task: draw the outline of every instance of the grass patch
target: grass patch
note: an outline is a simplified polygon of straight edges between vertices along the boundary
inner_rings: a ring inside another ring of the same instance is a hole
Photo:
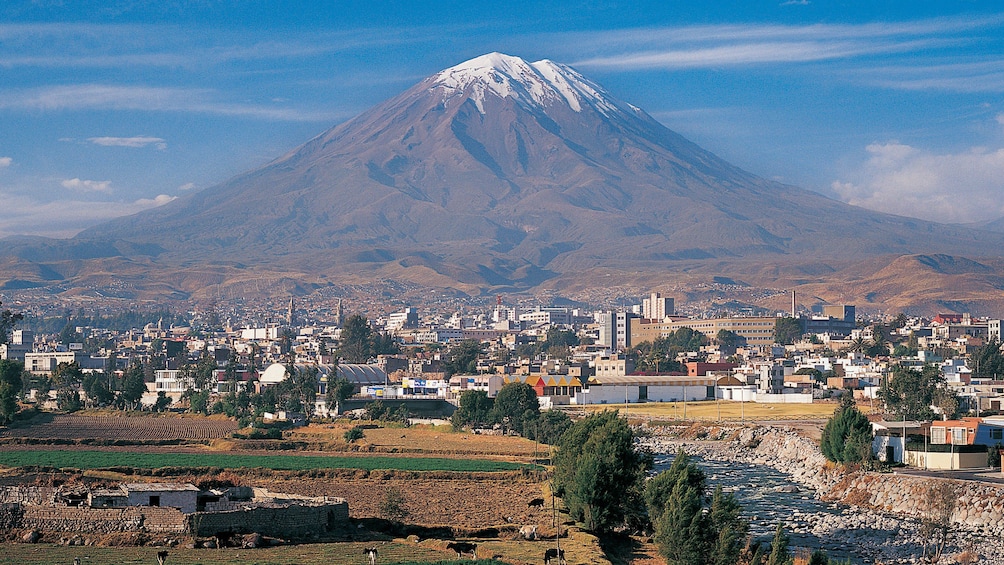
[[[0,465],[10,467],[34,467],[88,469],[187,467],[191,468],[212,467],[227,469],[256,468],[299,471],[317,469],[339,469],[473,472],[491,472],[536,469],[538,466],[504,461],[417,457],[258,455],[249,455],[218,453],[128,453],[104,451],[66,451],[58,450],[28,451],[0,451]]]

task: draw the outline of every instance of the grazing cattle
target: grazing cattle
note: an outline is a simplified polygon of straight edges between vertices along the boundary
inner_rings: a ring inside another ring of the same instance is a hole
[[[543,498],[536,498],[528,501],[528,508],[543,508],[545,502]]]
[[[563,549],[550,548],[545,551],[544,558],[544,565],[550,565],[551,559],[558,559],[559,565],[565,565],[565,558]]]
[[[470,553],[473,559],[477,559],[476,552],[477,545],[472,543],[464,542],[451,542],[447,544],[447,548],[457,553],[457,558],[459,559],[464,555],[462,554]]]
[[[538,536],[537,531],[537,525],[525,525],[520,528],[519,533],[524,539],[529,541],[536,540]]]
[[[377,547],[370,547],[363,550],[364,555],[368,557],[369,561],[369,565],[376,565],[378,553]]]
[[[168,557],[168,551],[166,550],[162,550],[157,553],[158,564],[161,565],[165,565],[167,557]]]

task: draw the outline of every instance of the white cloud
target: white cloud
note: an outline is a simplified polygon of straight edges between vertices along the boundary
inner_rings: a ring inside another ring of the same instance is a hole
[[[77,178],[63,180],[60,184],[65,188],[77,192],[87,193],[90,192],[112,193],[111,181],[104,181],[84,180]]]
[[[135,148],[145,147],[152,144],[158,149],[163,150],[167,148],[166,140],[156,137],[138,136],[132,137],[94,137],[88,138],[88,141],[94,144],[102,146],[111,146]]]
[[[15,235],[38,235],[50,237],[71,237],[82,230],[113,218],[132,214],[165,204],[175,198],[167,195],[160,195],[152,199],[141,199],[131,202],[85,201],[63,200],[55,202],[39,202],[27,196],[0,192],[0,199],[4,204],[4,213],[0,215],[0,237]]]
[[[302,111],[298,109],[221,101],[214,99],[216,92],[209,89],[197,89],[109,85],[101,84],[80,84],[48,87],[9,92],[0,98],[0,108],[52,111],[95,109],[131,110],[173,112],[186,112],[292,121],[330,121],[335,114]]]
[[[186,191],[194,189],[196,187],[195,183],[191,182],[189,182],[179,186],[178,189],[180,191]]]
[[[843,200],[851,204],[890,213],[942,222],[959,223],[991,220],[1004,216],[1004,201],[999,197],[1004,191],[1004,148],[993,150],[974,148],[967,152],[952,154],[937,154],[893,141],[884,144],[874,143],[865,148],[870,155],[862,168],[853,175],[851,179],[834,181],[830,186]]]
[[[10,157],[0,157],[0,168],[5,168],[10,166],[13,162],[12,158]]]
[[[1004,126],[1004,113],[1001,113],[996,116],[996,120],[1000,125]]]

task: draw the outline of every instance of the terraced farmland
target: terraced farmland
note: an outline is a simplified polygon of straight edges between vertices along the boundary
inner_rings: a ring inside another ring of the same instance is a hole
[[[53,439],[87,439],[91,438],[113,440],[207,440],[227,437],[239,428],[237,423],[229,419],[173,416],[156,417],[152,416],[146,417],[67,415],[42,415],[27,424],[8,429],[0,429],[0,437],[11,437]]]

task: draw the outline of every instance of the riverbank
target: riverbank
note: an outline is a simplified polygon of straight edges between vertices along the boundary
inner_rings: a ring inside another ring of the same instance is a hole
[[[658,427],[647,428],[649,435],[641,440],[644,446],[659,454],[673,454],[682,446],[688,454],[710,460],[730,463],[742,472],[761,466],[777,470],[790,478],[792,489],[806,489],[806,495],[835,506],[822,510],[804,512],[796,510],[784,519],[786,530],[804,540],[817,540],[818,545],[832,554],[847,554],[864,563],[917,563],[922,553],[925,539],[921,534],[921,520],[924,516],[924,494],[935,479],[894,474],[848,472],[827,462],[814,442],[789,429],[778,427],[755,426],[742,428],[716,428],[710,436],[714,441],[681,439],[671,432],[663,434]],[[968,562],[1004,565],[1004,489],[982,483],[951,481],[959,490],[956,511],[953,516],[952,535],[941,563]],[[747,515],[756,516],[760,509],[745,508]],[[964,561],[978,556],[979,561]]]

